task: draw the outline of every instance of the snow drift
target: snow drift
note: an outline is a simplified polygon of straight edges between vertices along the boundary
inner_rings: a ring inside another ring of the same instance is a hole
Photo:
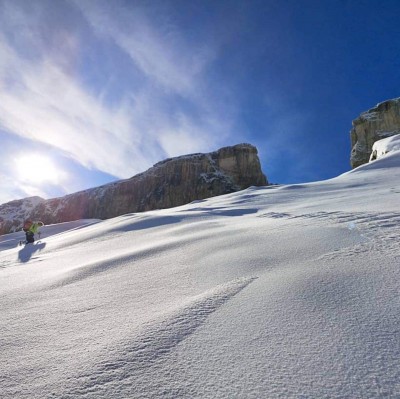
[[[49,226],[39,242],[27,247],[17,247],[18,233],[0,237],[0,287],[1,305],[0,328],[0,390],[3,398],[362,398],[400,397],[399,261],[400,215],[399,207],[400,155],[394,153],[331,180],[306,184],[253,188],[171,209],[126,215],[105,221],[83,221],[75,225]]]

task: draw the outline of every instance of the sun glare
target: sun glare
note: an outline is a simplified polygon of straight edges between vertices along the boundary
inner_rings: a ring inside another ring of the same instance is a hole
[[[54,184],[59,182],[60,178],[60,173],[52,161],[48,157],[41,155],[37,154],[35,155],[31,155],[19,157],[17,161],[17,173],[21,180],[31,183],[35,184],[50,183]]]

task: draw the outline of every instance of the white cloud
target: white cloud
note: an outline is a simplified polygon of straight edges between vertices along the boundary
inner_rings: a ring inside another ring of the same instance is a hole
[[[132,155],[142,164],[146,163],[130,144],[135,141],[131,116],[127,108],[110,109],[82,89],[74,79],[63,72],[53,61],[48,59],[35,63],[23,60],[11,49],[6,47],[4,40],[0,46],[0,57],[3,61],[0,65],[0,80],[4,86],[0,92],[0,121],[5,129],[18,135],[56,147],[77,161],[88,167],[105,171],[116,176],[125,176],[126,169],[136,169],[138,164],[132,162]],[[130,151],[125,150],[130,147]]]
[[[211,89],[204,72],[215,56],[212,46],[203,45],[192,48],[173,25],[156,26],[142,10],[138,9],[124,17],[124,9],[104,2],[74,2],[81,10],[98,36],[97,45],[108,46],[114,42],[114,51],[128,56],[132,64],[124,69],[107,70],[108,79],[119,79],[119,74],[124,73],[120,85],[128,87],[125,91],[112,93],[112,105],[107,100],[109,92],[106,81],[90,87],[84,85],[85,78],[80,73],[84,37],[68,18],[63,22],[63,11],[52,12],[55,3],[43,1],[29,5],[22,1],[6,3],[0,1],[0,74],[0,128],[12,134],[58,149],[63,156],[70,158],[87,168],[101,171],[120,178],[126,178],[143,171],[165,157],[214,150],[224,143],[233,123],[228,106],[215,106]],[[101,54],[94,48],[91,57],[99,57],[98,63],[102,63]],[[129,78],[137,79],[133,85]],[[55,21],[53,13],[58,15]]]
[[[0,204],[2,204],[21,197],[21,196],[25,195],[24,191],[19,190],[13,177],[9,175],[4,173],[0,173]]]
[[[209,146],[208,138],[203,135],[201,128],[193,125],[190,120],[181,115],[181,122],[179,128],[169,129],[170,128],[165,128],[159,138],[160,144],[166,152],[169,157],[177,156],[188,153],[195,153],[200,152],[200,150]]]

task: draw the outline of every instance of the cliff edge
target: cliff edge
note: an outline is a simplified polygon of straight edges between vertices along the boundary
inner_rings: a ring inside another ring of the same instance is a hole
[[[148,170],[129,179],[117,181],[106,185],[82,191],[62,197],[46,200],[36,197],[32,199],[17,200],[0,206],[0,234],[20,230],[24,219],[40,219],[46,224],[58,223],[82,219],[106,219],[132,212],[137,212],[174,207],[198,200],[241,190],[253,186],[259,186],[268,185],[268,180],[262,172],[256,147],[249,144],[239,144],[231,147],[225,147],[207,154],[199,153],[168,159],[158,163]]]

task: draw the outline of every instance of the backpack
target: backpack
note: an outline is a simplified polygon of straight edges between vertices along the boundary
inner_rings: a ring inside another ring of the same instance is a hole
[[[33,223],[32,221],[28,220],[26,221],[25,221],[23,226],[23,230],[26,232],[30,229]]]

